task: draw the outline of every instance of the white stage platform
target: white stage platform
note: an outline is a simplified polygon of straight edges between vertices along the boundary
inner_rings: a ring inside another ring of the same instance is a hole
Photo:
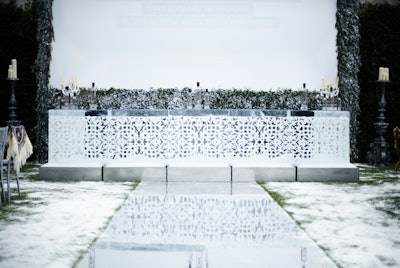
[[[39,168],[40,178],[46,180],[80,180],[201,181],[359,181],[358,168],[349,162],[349,113],[345,111],[283,111],[261,110],[112,110],[98,112],[98,117],[95,110],[85,115],[84,110],[49,110],[49,162]]]

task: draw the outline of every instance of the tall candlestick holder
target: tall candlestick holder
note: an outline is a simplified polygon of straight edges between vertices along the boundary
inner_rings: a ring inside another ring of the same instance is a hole
[[[21,125],[21,121],[19,120],[17,120],[17,100],[15,94],[15,86],[16,82],[20,79],[16,78],[7,78],[8,81],[10,81],[11,89],[11,94],[9,102],[9,109],[10,113],[9,116],[9,120],[6,121],[6,125],[10,127],[12,126],[16,126]]]
[[[378,110],[379,114],[377,118],[377,122],[373,124],[378,137],[370,144],[369,148],[370,148],[367,154],[367,159],[369,164],[376,165],[380,165],[382,166],[387,164],[390,160],[390,154],[389,145],[386,141],[384,137],[386,133],[388,125],[389,125],[386,121],[385,114],[386,109],[385,90],[386,86],[391,82],[388,80],[379,80],[377,81],[380,85],[381,89],[381,99],[378,105]]]

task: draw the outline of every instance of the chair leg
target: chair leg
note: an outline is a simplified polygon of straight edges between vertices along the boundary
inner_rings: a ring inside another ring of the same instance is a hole
[[[2,201],[4,193],[3,188],[2,176],[0,173],[1,186],[1,190],[2,192],[0,198],[0,211],[2,208]],[[0,171],[2,174],[2,170],[1,169]],[[2,167],[0,168],[2,169]]]
[[[10,185],[11,175],[11,161],[9,161],[7,165],[7,198],[9,203],[11,200],[11,189]],[[18,195],[21,199],[21,195],[19,181],[19,172],[17,171],[15,171],[16,181],[18,193]],[[2,190],[2,195],[5,201],[6,201],[4,186],[3,181],[3,176],[4,175],[0,174]]]
[[[6,201],[5,200],[5,194],[3,182],[3,178],[2,174],[3,170],[3,167],[0,167],[1,168],[0,171],[0,177],[1,189],[0,204],[0,209],[2,209],[2,200]]]
[[[19,183],[19,177],[18,179],[19,175],[19,172],[16,171],[16,180],[18,192],[19,197],[21,198],[20,188]]]
[[[0,175],[1,191],[2,197],[4,201],[6,200],[4,188],[3,179],[3,171],[2,169]],[[2,166],[1,169],[3,168]]]
[[[11,168],[10,163],[11,161],[8,162],[7,175],[7,183],[8,189],[7,187],[8,198],[8,202],[12,201],[11,200],[10,195],[10,170]]]

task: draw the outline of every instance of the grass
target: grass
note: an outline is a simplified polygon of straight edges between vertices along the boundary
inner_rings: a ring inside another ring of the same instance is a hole
[[[360,175],[360,181],[357,183],[360,185],[380,185],[384,183],[394,183],[399,181],[400,177],[400,171],[394,171],[393,166],[394,165],[390,165],[388,166],[381,166],[377,167],[373,166],[361,166],[359,167]]]
[[[394,166],[390,165],[385,167],[360,167],[360,176],[362,180],[358,183],[361,185],[368,185],[373,187],[375,186],[377,187],[383,185],[395,185],[400,182],[400,171],[394,171],[393,167]],[[387,191],[384,195],[368,200],[372,202],[378,211],[379,210],[385,213],[390,217],[400,219],[400,199],[399,192],[394,189]]]
[[[258,182],[258,183],[273,199],[277,202],[279,206],[284,207],[286,204],[286,198],[282,195],[275,191],[273,191],[269,189],[266,187],[264,182]]]
[[[393,171],[393,166],[379,167],[359,165],[360,175],[360,181],[355,183],[337,182],[322,182],[321,184],[334,188],[345,187],[350,189],[349,193],[357,191],[359,187],[362,189],[381,189],[382,194],[366,201],[374,205],[375,209],[384,213],[390,218],[400,219],[400,197],[397,189],[400,182],[400,172]],[[3,203],[3,209],[0,213],[0,221],[8,223],[19,221],[23,218],[20,215],[26,216],[33,207],[42,205],[42,198],[35,198],[29,197],[30,193],[26,191],[21,191],[22,199],[18,198],[14,183],[12,190],[12,203],[18,204],[18,206],[11,206],[6,202]],[[279,206],[283,207],[287,212],[301,228],[308,224],[308,220],[303,222],[296,220],[292,212],[286,210],[285,207],[289,206],[290,200],[293,196],[280,193],[279,188],[269,187],[268,182],[259,182],[260,186],[277,202]],[[21,182],[21,189],[23,189],[23,181],[38,181],[38,164],[26,164],[23,169],[24,177]],[[80,256],[73,264],[73,267],[77,267],[78,265],[97,240],[97,238],[90,243],[86,249],[79,252]],[[389,258],[381,257],[381,262],[389,265],[394,262]],[[136,181],[129,185],[130,191],[134,191],[140,182]],[[103,227],[99,232],[102,232],[107,226],[112,219],[109,217]],[[306,209],[309,208],[304,205],[298,204],[298,207]],[[319,246],[327,253],[330,249]],[[75,181],[65,181],[64,183],[78,183]],[[121,207],[121,206],[114,211],[115,214]],[[128,198],[129,194],[124,197]],[[50,183],[55,181],[48,181]],[[57,191],[60,189],[54,189]]]
[[[340,195],[347,194],[350,196],[355,195],[362,199],[363,193],[366,198],[363,202],[374,207],[378,215],[382,213],[387,216],[379,223],[382,228],[390,227],[400,222],[400,197],[399,193],[400,179],[400,171],[395,172],[392,165],[375,167],[375,166],[359,165],[360,179],[358,182],[320,182],[314,184],[320,185],[324,190],[325,197],[320,195],[319,200],[334,198],[336,190]],[[305,221],[305,216],[308,210],[313,211],[313,204],[309,203],[301,203],[293,202],[291,198],[297,198],[296,186],[292,191],[285,191],[284,187],[285,183],[276,185],[268,182],[259,182],[262,187],[293,219],[300,228],[306,229],[308,225],[318,219],[313,219],[311,215]],[[396,260],[386,256],[377,256],[383,266],[391,267],[397,265]],[[317,243],[328,256],[333,249],[323,246]],[[304,190],[308,188],[300,187],[305,198],[311,197]],[[333,260],[338,266],[342,267],[338,260]],[[338,216],[338,221],[344,221],[347,219],[343,219]],[[400,242],[394,241],[395,246],[399,246]],[[360,245],[351,245],[357,249]],[[296,220],[298,215],[302,220]],[[357,197],[354,202],[359,202]],[[294,207],[296,212],[292,212]],[[328,193],[331,188],[331,194]]]
[[[7,224],[10,223],[21,222],[28,218],[33,208],[43,205],[44,203],[42,198],[30,196],[31,192],[27,189],[23,190],[24,182],[31,181],[40,181],[38,169],[40,165],[36,163],[26,163],[21,170],[20,184],[21,192],[21,197],[19,197],[14,179],[11,185],[11,202],[5,201],[2,202],[3,206],[0,212],[0,222]],[[73,263],[73,267],[76,267],[96,241],[98,239],[94,239],[85,250],[81,250],[79,253],[80,255],[77,260]],[[46,183],[61,183],[70,184],[79,183],[79,181],[64,181],[57,180],[53,181],[46,181]],[[130,192],[134,191],[139,184],[139,181],[133,181],[130,185]],[[100,234],[108,225],[112,218],[111,215],[106,221],[103,227],[99,231]],[[68,192],[68,190],[62,188],[52,189],[52,191]],[[114,212],[114,215],[122,206],[121,204]],[[124,200],[128,199],[129,193],[124,196]],[[104,182],[107,183],[117,183],[115,182]]]
[[[360,174],[360,178],[359,182],[354,183],[342,182],[321,182],[322,184],[335,186],[352,185],[356,187],[359,186],[370,186],[372,187],[377,186],[381,186],[385,184],[395,184],[400,182],[400,171],[395,172],[392,165],[387,166],[381,166],[377,167],[373,166],[360,166],[359,169]],[[400,218],[400,197],[397,191],[389,191],[385,196],[381,196],[370,200],[376,204],[376,209],[386,212],[390,216],[396,217]],[[268,188],[268,183],[262,182],[258,182],[261,187],[282,207],[286,206],[288,197],[283,195],[278,192]],[[397,212],[394,210],[398,210]]]
[[[72,265],[73,268],[76,268],[85,256],[97,241],[98,237],[94,238],[96,239],[93,239],[86,249],[79,252],[79,256],[76,260]],[[113,216],[116,213],[120,210],[123,205],[123,203],[117,208],[116,208],[112,216],[108,217],[106,222],[104,226],[98,231],[101,233],[104,231],[109,224]],[[131,185],[131,191],[134,191],[137,187],[139,185],[140,181],[134,181]],[[124,199],[124,202],[129,196],[129,194],[127,194]]]
[[[387,216],[400,220],[400,196],[398,196],[398,193],[393,193],[393,195],[389,196],[378,197],[373,199],[370,199],[371,202],[375,204],[376,209],[381,211],[387,214]]]
[[[395,172],[392,165],[374,167],[376,166],[371,166],[359,165],[360,178],[359,182],[354,183],[340,182],[321,182],[321,184],[328,185],[334,187],[351,186],[356,188],[364,186],[373,188],[370,189],[378,188],[385,185],[393,186],[400,183],[400,171]],[[385,213],[390,217],[400,219],[400,197],[397,190],[394,189],[387,191],[384,195],[368,200],[374,204],[375,208]],[[268,183],[263,182],[259,182],[259,185],[283,208],[287,205],[287,202],[290,197],[268,188]],[[301,204],[296,207],[302,208]]]

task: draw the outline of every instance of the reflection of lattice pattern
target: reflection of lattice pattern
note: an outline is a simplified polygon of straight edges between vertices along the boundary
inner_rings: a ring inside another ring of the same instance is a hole
[[[299,238],[301,233],[296,225],[268,195],[257,196],[251,196],[195,195],[137,195],[133,194],[124,204],[120,211],[114,216],[112,221],[98,242],[106,241],[110,243],[116,242],[121,243],[154,244],[218,244],[259,245],[281,241],[286,238],[291,239],[295,237]]]
[[[193,158],[207,158],[228,160],[261,158],[275,160],[285,159],[296,163],[304,162],[334,161],[348,163],[349,151],[349,141],[348,118],[344,117],[280,117],[258,116],[254,117],[214,116],[157,116],[145,117],[123,116],[90,117],[68,116],[50,116],[50,136],[49,161],[64,161],[82,159],[89,159],[101,161],[106,161],[110,159],[159,159],[163,160]]]

